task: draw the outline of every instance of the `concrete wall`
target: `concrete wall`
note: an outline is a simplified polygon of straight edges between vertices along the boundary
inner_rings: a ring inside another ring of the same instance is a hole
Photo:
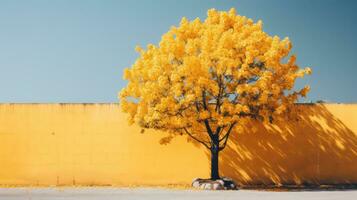
[[[160,145],[159,141],[166,133],[154,131],[147,131],[142,134],[137,126],[127,126],[126,116],[120,112],[119,104],[0,104],[0,185],[119,185],[123,186],[138,185],[164,185],[189,184],[194,177],[209,177],[209,154],[197,144],[187,143],[186,138],[178,135],[169,145]],[[254,184],[357,183],[357,105],[330,104],[326,105],[300,105],[296,107],[298,115],[292,115],[289,120],[268,126],[252,121],[243,133],[232,135],[231,142],[221,155],[220,162],[221,174],[233,178],[241,184]]]

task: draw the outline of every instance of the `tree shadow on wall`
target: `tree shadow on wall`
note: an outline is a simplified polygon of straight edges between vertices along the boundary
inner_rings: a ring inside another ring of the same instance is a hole
[[[329,112],[325,105],[321,104],[305,104],[294,106],[294,112],[288,119],[270,124],[266,124],[252,121],[245,128],[244,132],[240,134],[232,133],[229,145],[220,153],[220,169],[221,175],[233,178],[240,185],[262,185],[267,186],[300,185],[345,184],[357,184],[357,134],[353,132],[338,119]]]

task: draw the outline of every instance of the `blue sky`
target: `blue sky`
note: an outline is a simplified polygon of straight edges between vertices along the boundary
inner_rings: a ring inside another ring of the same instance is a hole
[[[244,1],[234,0],[208,0],[152,1],[68,0],[49,1],[27,0],[20,1],[14,0],[0,0],[0,102],[117,102],[117,92],[126,84],[122,79],[122,70],[133,63],[137,57],[134,49],[136,45],[145,46],[149,43],[158,43],[162,34],[166,32],[171,25],[177,25],[183,16],[193,19],[197,17],[204,19],[208,8],[223,10],[235,7],[240,15],[244,15],[255,20],[263,20],[265,32],[282,37],[288,36],[293,42],[293,53],[297,54],[299,66],[311,66],[314,75],[297,82],[297,88],[309,83],[312,89],[306,101],[326,100],[332,102],[357,102],[357,26],[357,1],[309,0],[289,1],[279,0],[248,0]]]

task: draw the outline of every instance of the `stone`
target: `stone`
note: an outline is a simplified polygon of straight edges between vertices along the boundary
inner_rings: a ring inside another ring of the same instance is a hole
[[[220,190],[224,189],[223,186],[223,184],[217,183],[213,183],[213,188],[211,189],[216,190]]]
[[[226,181],[234,182],[232,181],[234,180],[228,177],[222,177],[221,180]]]
[[[194,181],[192,184],[193,187],[195,188],[199,188],[200,184],[199,181]]]
[[[204,189],[209,190],[213,189],[212,184],[210,183],[205,183]]]
[[[237,189],[237,187],[233,180],[229,178],[225,177],[220,178],[222,179],[215,180],[207,179],[203,179],[197,178],[193,180],[192,185],[194,188],[208,190],[232,190]]]
[[[223,186],[224,185],[224,181],[220,179],[215,181],[217,182],[221,185]]]

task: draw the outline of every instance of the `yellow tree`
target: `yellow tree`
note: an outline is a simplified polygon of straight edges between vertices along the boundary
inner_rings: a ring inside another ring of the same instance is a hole
[[[300,97],[305,97],[309,89],[308,85],[300,90],[294,91],[295,79],[311,73],[311,68],[300,69],[295,62],[295,56],[289,54],[292,45],[288,38],[282,40],[275,36],[270,36],[262,30],[262,21],[255,22],[244,16],[238,16],[233,8],[227,12],[220,12],[213,9],[208,10],[206,21],[202,21],[198,18],[192,21],[182,18],[179,27],[174,26],[162,36],[162,40],[157,46],[149,44],[146,50],[139,47],[135,49],[141,54],[132,67],[124,70],[124,79],[128,80],[128,84],[119,94],[123,111],[129,113],[129,122],[137,124],[144,129],[148,128],[166,131],[172,135],[179,134],[185,134],[211,151],[211,180],[219,179],[218,160],[219,152],[225,148],[230,135],[239,132],[247,119],[252,119],[272,122],[275,116],[280,115],[288,111],[290,106]]]

